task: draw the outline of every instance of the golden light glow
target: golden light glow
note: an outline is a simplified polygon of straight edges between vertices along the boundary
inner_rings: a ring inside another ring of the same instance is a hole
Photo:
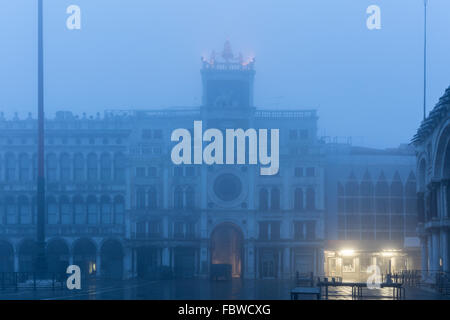
[[[341,250],[340,253],[343,256],[353,256],[355,254],[355,250],[351,249],[343,249],[345,250]]]

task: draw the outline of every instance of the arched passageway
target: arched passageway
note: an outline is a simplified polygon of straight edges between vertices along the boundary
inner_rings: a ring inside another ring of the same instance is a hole
[[[218,265],[222,265],[225,270],[227,264],[231,268],[231,273],[232,277],[241,277],[243,273],[243,261],[244,239],[242,232],[237,226],[231,223],[223,223],[216,227],[212,233],[211,238],[211,272],[213,273],[220,268]]]
[[[47,247],[47,253],[48,271],[54,273],[65,273],[69,264],[69,248],[65,241],[61,239],[53,239],[48,242]]]
[[[82,272],[82,276],[93,275],[97,272],[96,255],[97,252],[95,244],[91,240],[87,239],[78,239],[74,245],[73,250],[73,258],[74,264],[79,266]]]
[[[101,248],[101,276],[112,279],[123,279],[123,256],[124,256],[122,244],[119,241],[110,239],[104,242]]]

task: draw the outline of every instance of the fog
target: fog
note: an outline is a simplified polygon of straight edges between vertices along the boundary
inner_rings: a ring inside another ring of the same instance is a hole
[[[236,0],[222,1],[200,0],[126,0],[45,0],[45,105],[47,117],[60,110],[92,114],[109,109],[150,109],[170,107],[197,106],[201,103],[200,57],[222,49],[224,41],[229,39],[235,52],[256,58],[255,105],[262,108],[281,109],[318,109],[319,118],[319,136],[353,137],[355,144],[383,148],[409,142],[422,119],[423,75],[423,0],[318,0],[314,1],[292,0]],[[0,1],[0,109],[9,118],[17,111],[22,118],[36,111],[36,33],[36,0]],[[431,0],[429,7],[429,86],[427,102],[429,111],[449,85],[450,64],[446,63],[450,49],[450,2],[446,0]],[[382,29],[369,31],[366,26],[366,8],[374,3],[381,7]],[[67,30],[66,25],[66,8],[73,3],[81,7],[81,30]]]

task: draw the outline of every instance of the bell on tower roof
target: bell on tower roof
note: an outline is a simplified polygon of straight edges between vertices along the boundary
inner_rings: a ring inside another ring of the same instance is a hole
[[[222,54],[223,59],[227,62],[234,59],[234,56],[232,50],[231,45],[229,40],[227,40],[224,45],[224,48]]]

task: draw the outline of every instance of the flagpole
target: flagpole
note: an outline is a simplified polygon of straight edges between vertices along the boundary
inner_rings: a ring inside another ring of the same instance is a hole
[[[45,241],[45,178],[44,166],[45,161],[44,152],[44,73],[43,31],[43,0],[38,0],[38,80],[38,158],[37,189],[37,222],[36,220],[37,229],[36,240],[37,244],[36,261],[35,270],[40,273],[45,273],[47,269]]]

